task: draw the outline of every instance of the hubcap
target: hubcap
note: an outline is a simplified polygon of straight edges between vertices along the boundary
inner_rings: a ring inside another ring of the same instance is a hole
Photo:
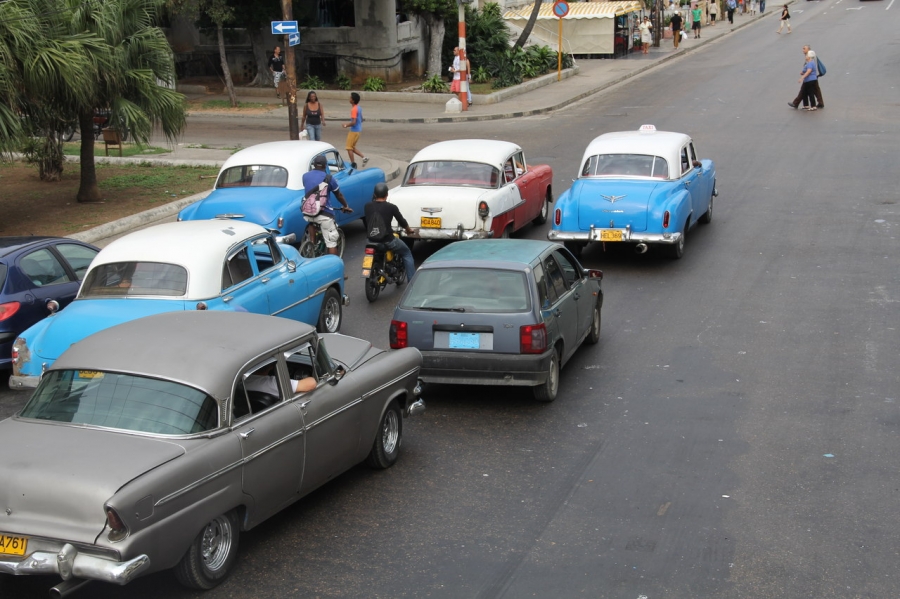
[[[396,450],[399,438],[399,423],[396,411],[390,409],[385,416],[382,433],[382,444],[386,453],[391,454]]]
[[[231,549],[233,534],[231,522],[226,516],[219,516],[207,524],[201,542],[201,553],[204,564],[213,573],[223,567]]]
[[[340,319],[340,306],[338,300],[332,297],[328,299],[324,308],[325,316],[325,324],[328,332],[336,332]]]

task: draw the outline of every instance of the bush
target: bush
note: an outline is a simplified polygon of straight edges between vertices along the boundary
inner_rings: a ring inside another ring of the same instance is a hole
[[[308,75],[306,79],[301,82],[298,87],[303,89],[314,90],[322,89],[327,85],[324,81],[318,77],[310,75]]]
[[[368,91],[373,92],[384,91],[385,87],[385,83],[383,79],[379,77],[370,77],[366,79],[363,87],[363,91]]]
[[[436,74],[425,80],[422,85],[423,90],[430,93],[438,93],[445,92],[449,89],[440,74]]]
[[[489,72],[487,68],[482,66],[478,66],[473,69],[472,74],[472,82],[477,83],[487,83],[491,77]]]
[[[339,89],[344,90],[350,90],[352,86],[352,82],[348,76],[344,74],[340,74],[335,80],[335,84],[337,85]]]

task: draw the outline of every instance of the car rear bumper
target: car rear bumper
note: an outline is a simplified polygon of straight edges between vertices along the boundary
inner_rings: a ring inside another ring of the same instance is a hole
[[[16,391],[35,389],[40,381],[40,376],[16,375],[11,375],[9,381],[9,390]]]
[[[682,236],[682,232],[661,233],[635,232],[627,228],[623,229],[614,229],[622,232],[622,242],[629,243],[668,244],[676,244]],[[568,231],[552,230],[548,232],[548,240],[553,241],[563,242],[568,241],[584,242],[601,241],[601,229],[591,227],[590,231]]]
[[[460,226],[454,229],[442,228],[429,229],[427,228],[421,228],[417,229],[417,234],[411,236],[401,233],[402,237],[410,239],[423,240],[459,240],[482,239],[490,238],[494,235],[492,231],[476,230],[471,230],[465,229]]]
[[[551,349],[542,354],[494,354],[478,352],[436,351],[421,351],[423,361],[419,377],[427,383],[516,386],[535,386],[545,383],[549,373],[551,358],[555,350]]]
[[[15,575],[58,575],[65,580],[74,579],[96,580],[123,585],[129,583],[150,568],[150,558],[146,555],[140,555],[128,561],[116,561],[79,552],[73,545],[66,543],[56,553],[45,551],[36,551],[21,560],[5,558],[0,559],[0,573]]]

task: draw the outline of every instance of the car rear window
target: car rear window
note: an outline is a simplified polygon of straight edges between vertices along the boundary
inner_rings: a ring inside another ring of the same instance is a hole
[[[187,280],[187,272],[185,268],[174,264],[149,262],[119,262],[99,265],[91,269],[86,278],[79,293],[79,298],[90,297],[160,296],[173,297],[183,296],[186,292]]]
[[[489,188],[498,187],[500,179],[498,169],[489,165],[481,163],[460,161],[425,161],[411,164],[407,170],[403,186],[430,185],[467,186]]]
[[[229,168],[220,174],[216,184],[216,188],[248,187],[286,187],[288,179],[288,174],[286,169],[282,167],[269,165],[244,165]]]
[[[411,287],[401,301],[401,307],[407,309],[471,312],[522,312],[531,310],[531,295],[528,291],[525,272],[510,270],[467,268],[432,268],[420,269]]]
[[[166,435],[181,435],[203,432],[216,428],[218,423],[218,404],[213,398],[203,392],[183,384],[134,375],[84,370],[61,370],[46,372],[32,398],[19,415],[26,418]]]
[[[668,171],[667,162],[659,156],[632,154],[603,154],[592,156],[586,160],[581,173],[581,177],[626,176],[668,178]]]

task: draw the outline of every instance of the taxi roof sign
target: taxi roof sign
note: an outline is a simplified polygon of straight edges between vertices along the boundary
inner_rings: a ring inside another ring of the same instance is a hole
[[[656,128],[654,125],[650,124],[644,124],[638,129],[642,133],[652,133],[656,132]]]

